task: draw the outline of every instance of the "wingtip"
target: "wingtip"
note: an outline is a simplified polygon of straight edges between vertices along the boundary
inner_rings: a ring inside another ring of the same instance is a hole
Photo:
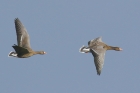
[[[102,36],[100,36],[98,37],[102,39]]]
[[[15,22],[18,21],[20,21],[18,17],[16,19],[15,17]]]
[[[97,74],[99,77],[101,73],[97,73]]]
[[[101,71],[97,71],[97,75],[101,76],[99,75],[101,75]]]
[[[17,20],[18,20],[18,16],[17,18],[14,19]]]

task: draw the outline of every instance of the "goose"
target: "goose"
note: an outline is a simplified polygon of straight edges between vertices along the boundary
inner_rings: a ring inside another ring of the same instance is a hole
[[[93,57],[94,57],[94,61],[97,72],[97,75],[100,75],[101,74],[101,70],[102,70],[104,64],[104,60],[105,52],[108,50],[122,51],[122,48],[118,47],[116,47],[110,46],[106,44],[103,42],[101,37],[96,38],[94,39],[89,41],[88,43],[88,47],[86,46],[82,46],[79,50],[79,52],[84,53],[92,53]]]
[[[29,34],[28,34],[26,29],[19,19],[17,18],[15,18],[15,26],[17,38],[17,46],[15,43],[12,47],[14,48],[15,52],[11,51],[8,55],[10,57],[25,58],[27,58],[37,54],[39,54],[43,55],[47,53],[44,51],[35,51],[31,49],[30,42]]]

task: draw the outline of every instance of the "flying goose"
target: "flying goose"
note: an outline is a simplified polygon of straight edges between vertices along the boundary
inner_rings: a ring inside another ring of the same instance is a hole
[[[88,47],[84,46],[81,47],[79,51],[79,52],[84,53],[92,53],[92,54],[94,58],[94,62],[96,67],[97,73],[99,76],[101,73],[101,71],[103,67],[104,63],[104,59],[105,53],[107,50],[112,50],[119,51],[123,50],[119,47],[116,47],[110,46],[106,44],[102,41],[101,37],[98,37],[98,38],[91,40],[88,42]]]
[[[15,52],[11,51],[8,55],[10,58],[10,56],[14,57],[23,58],[27,58],[34,55],[39,54],[44,55],[42,54],[46,54],[46,52],[42,51],[35,51],[31,49],[30,43],[30,39],[26,29],[19,19],[17,17],[15,20],[15,26],[17,37],[17,46],[15,43],[12,47],[14,48]]]

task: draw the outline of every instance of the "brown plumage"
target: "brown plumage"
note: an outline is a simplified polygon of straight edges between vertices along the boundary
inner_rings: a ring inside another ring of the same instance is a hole
[[[33,51],[31,48],[30,43],[30,39],[26,29],[19,19],[17,17],[15,20],[15,25],[17,37],[17,44],[19,45],[14,44],[14,46],[12,46],[15,50],[17,52],[10,52],[8,56],[10,56],[22,58],[27,58],[36,54],[47,54],[43,51]]]
[[[108,50],[114,50],[119,51],[123,50],[119,47],[116,47],[110,46],[106,44],[103,42],[102,43],[101,37],[99,37],[95,39],[88,42],[88,47],[84,46],[80,48],[80,52],[83,53],[88,53],[88,52],[92,53],[92,54],[94,57],[94,61],[96,68],[98,76],[99,75],[101,74],[101,71],[103,67],[104,61],[105,52]]]

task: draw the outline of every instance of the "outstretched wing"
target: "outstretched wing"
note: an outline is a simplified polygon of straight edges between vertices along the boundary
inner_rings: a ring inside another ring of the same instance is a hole
[[[30,52],[26,49],[22,47],[15,45],[13,46],[12,46],[15,50],[16,52],[19,56],[22,55],[29,53]]]
[[[102,38],[101,37],[97,37],[99,38],[96,38],[92,40],[91,39],[88,43],[89,48],[90,47],[94,45],[99,42],[102,42]]]
[[[99,76],[101,73],[101,71],[103,67],[104,63],[104,58],[106,50],[102,47],[104,46],[96,46],[92,47],[90,51],[91,51],[91,52],[94,57],[94,62],[96,67],[97,73]]]
[[[17,17],[15,20],[15,25],[17,37],[17,40],[18,46],[25,48],[31,48],[30,43],[29,35],[28,34],[26,29],[19,19]]]

